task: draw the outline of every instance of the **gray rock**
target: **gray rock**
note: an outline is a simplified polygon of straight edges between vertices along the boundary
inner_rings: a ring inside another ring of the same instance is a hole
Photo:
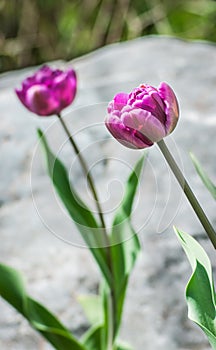
[[[156,37],[148,37],[106,47],[76,60],[72,63],[58,62],[50,63],[54,66],[64,67],[73,64],[78,73],[79,89],[76,100],[63,114],[82,151],[94,176],[106,216],[107,223],[111,223],[111,218],[123,195],[123,184],[130,170],[142,152],[126,149],[110,137],[103,124],[107,102],[119,91],[128,91],[143,82],[158,86],[160,81],[166,81],[173,87],[179,99],[181,110],[181,118],[175,131],[166,140],[174,153],[210,219],[215,224],[215,204],[193,169],[187,152],[193,151],[215,182],[216,164],[215,160],[216,102],[215,96],[216,86],[216,50],[213,45],[180,41],[176,39]],[[46,304],[79,337],[88,325],[77,299],[78,294],[96,292],[100,277],[94,261],[52,188],[44,167],[43,158],[37,143],[35,128],[39,127],[45,130],[53,149],[64,161],[70,169],[70,178],[90,206],[94,209],[94,202],[89,192],[77,160],[71,153],[70,146],[55,117],[40,118],[30,114],[18,101],[13,90],[22,80],[37,68],[3,74],[0,80],[0,95],[1,117],[0,135],[1,151],[0,196],[1,240],[0,253],[2,261],[20,270],[26,278],[29,293],[38,300]],[[149,155],[142,177],[133,213],[133,221],[141,239],[143,249],[132,275],[126,301],[121,337],[132,345],[134,349],[160,350],[206,350],[210,348],[204,335],[187,317],[187,309],[184,297],[184,289],[191,272],[188,262],[173,232],[173,224],[197,237],[213,260],[214,251],[203,230],[167,167],[158,149],[155,145],[149,151]],[[40,336],[33,331],[24,319],[2,300],[0,300],[0,348],[9,350],[52,349]]]

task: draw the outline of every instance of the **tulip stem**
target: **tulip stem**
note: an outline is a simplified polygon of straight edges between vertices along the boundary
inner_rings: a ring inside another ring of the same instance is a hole
[[[157,143],[167,162],[175,176],[190,203],[207,234],[215,249],[216,249],[216,233],[214,229],[208,219],[206,215],[190,187],[184,176],[173,157],[165,143],[163,139]]]

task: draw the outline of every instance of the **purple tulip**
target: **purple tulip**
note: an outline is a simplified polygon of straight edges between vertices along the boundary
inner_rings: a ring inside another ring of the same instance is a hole
[[[55,70],[50,68],[47,66],[43,66],[33,75],[24,80],[22,84],[22,88],[15,90],[17,95],[24,106],[32,112],[38,115],[43,116],[49,116],[55,114],[59,114],[63,109],[71,104],[75,97],[77,81],[75,71],[71,69],[64,72],[58,69]]]
[[[178,102],[174,93],[170,86],[164,82],[162,82],[157,89],[148,85],[141,85],[133,90],[130,94],[122,93],[118,93],[108,105],[108,115],[105,122],[107,127],[110,132],[120,143],[129,148],[140,149],[152,146],[154,142],[158,142],[173,131],[177,123],[179,114]]]

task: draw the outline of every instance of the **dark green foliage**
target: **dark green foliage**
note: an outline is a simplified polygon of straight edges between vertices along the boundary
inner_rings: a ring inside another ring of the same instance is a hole
[[[216,350],[216,308],[215,291],[212,270],[211,263],[206,253],[202,247],[193,237],[182,231],[175,229],[176,233],[190,263],[193,271],[186,288],[186,297],[188,308],[188,317],[198,325],[205,333],[213,349]]]
[[[0,61],[0,71],[37,64],[56,59],[71,59],[78,56],[110,43],[126,40],[149,34],[167,34],[189,39],[200,39],[216,41],[216,32],[215,28],[216,18],[216,2],[212,0],[167,0],[163,1],[155,0],[90,0],[31,0],[1,0],[0,5],[0,46],[1,50]]]
[[[81,343],[73,337],[73,336],[51,312],[41,304],[36,301],[30,297],[27,293],[22,277],[18,271],[10,267],[0,263],[0,296],[6,300],[9,303],[19,312],[26,318],[34,329],[43,335],[44,338],[53,345],[55,349],[60,350],[85,350]]]

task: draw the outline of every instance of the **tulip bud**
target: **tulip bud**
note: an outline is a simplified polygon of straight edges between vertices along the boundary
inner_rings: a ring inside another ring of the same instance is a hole
[[[59,114],[63,109],[71,104],[75,97],[76,91],[77,81],[75,71],[72,69],[64,72],[58,69],[54,70],[46,66],[42,66],[34,75],[29,77],[23,81],[21,89],[17,89],[15,90],[18,97],[25,107],[32,112],[41,116],[49,116],[55,114]]]
[[[106,126],[110,132],[120,143],[129,148],[140,149],[152,146],[154,142],[158,142],[173,131],[177,123],[179,114],[178,102],[174,93],[170,86],[164,82],[162,82],[157,89],[148,85],[141,85],[133,90],[130,94],[122,93],[118,93],[108,105],[108,114],[105,121]]]

